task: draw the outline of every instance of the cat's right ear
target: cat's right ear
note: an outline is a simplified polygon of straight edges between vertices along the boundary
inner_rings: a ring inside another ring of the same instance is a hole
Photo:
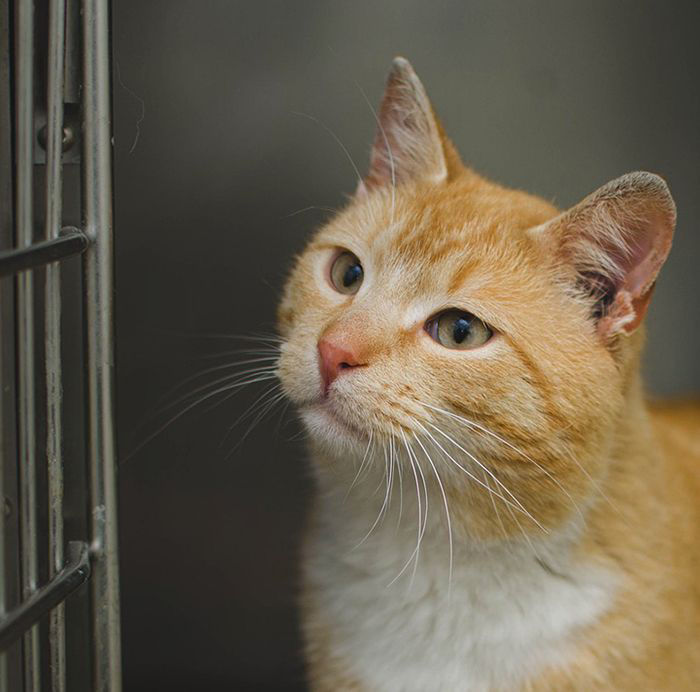
[[[593,309],[599,335],[606,341],[619,334],[630,334],[639,326],[647,310],[657,276],[670,251],[676,218],[675,204],[665,181],[652,173],[638,172],[625,175],[605,185],[566,212],[536,229],[534,234],[548,244],[561,263],[571,274],[570,281],[594,299]]]
[[[408,181],[422,181],[436,183],[444,181],[448,174],[448,163],[440,127],[424,88],[409,62],[401,57],[396,57],[392,63],[378,117],[378,127],[371,154],[369,173],[363,184],[368,188],[396,185]]]

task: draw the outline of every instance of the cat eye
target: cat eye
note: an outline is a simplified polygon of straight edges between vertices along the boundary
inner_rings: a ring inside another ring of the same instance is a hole
[[[363,279],[363,268],[358,258],[352,253],[348,251],[342,251],[335,259],[331,265],[330,274],[331,283],[338,292],[345,294],[354,294],[358,291]]]
[[[447,348],[461,350],[475,348],[484,344],[493,336],[493,331],[481,320],[470,313],[456,309],[449,309],[433,317],[426,322],[425,328],[429,335],[436,341]]]

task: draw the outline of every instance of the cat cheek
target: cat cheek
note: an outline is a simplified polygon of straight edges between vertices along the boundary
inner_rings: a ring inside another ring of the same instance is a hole
[[[319,385],[316,379],[305,374],[316,370],[313,363],[306,357],[306,348],[300,347],[297,341],[286,341],[281,348],[281,353],[277,367],[277,374],[286,397],[295,404],[301,405],[317,399]]]
[[[282,307],[278,314],[278,330],[283,337],[289,334],[295,321],[296,315],[295,311],[290,307]]]

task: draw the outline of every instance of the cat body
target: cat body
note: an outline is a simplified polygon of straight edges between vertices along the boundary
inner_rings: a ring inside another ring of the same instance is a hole
[[[455,551],[451,582],[444,530],[437,512],[422,541],[420,561],[413,580],[392,583],[415,546],[415,535],[407,528],[416,518],[401,517],[402,531],[397,531],[398,502],[362,546],[356,546],[377,517],[383,497],[374,495],[374,502],[330,490],[320,493],[306,539],[303,607],[310,668],[316,690],[696,690],[700,676],[698,556],[696,539],[700,513],[697,509],[700,407],[690,405],[653,413],[658,440],[630,431],[636,449],[620,448],[621,458],[632,461],[633,468],[616,467],[614,473],[620,482],[604,484],[604,492],[587,512],[585,529],[577,519],[565,530],[537,542],[499,542],[489,546],[462,544]],[[440,495],[434,492],[429,501],[441,508]]]
[[[663,180],[647,172],[622,176],[563,213],[539,198],[498,186],[464,167],[437,120],[421,84],[405,60],[396,59],[388,81],[368,175],[348,205],[318,233],[298,259],[278,313],[283,345],[277,370],[288,397],[297,405],[308,430],[317,491],[304,545],[302,611],[311,689],[372,691],[455,690],[692,690],[700,688],[700,595],[698,591],[700,408],[647,410],[639,374],[644,316],[658,272],[669,252],[676,211]]]

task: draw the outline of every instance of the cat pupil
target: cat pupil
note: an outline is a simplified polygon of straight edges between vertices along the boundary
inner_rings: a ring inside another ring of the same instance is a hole
[[[352,285],[360,276],[362,272],[362,267],[358,264],[354,264],[347,269],[344,275],[343,280],[343,284],[346,288]]]
[[[459,344],[465,339],[469,331],[470,321],[464,317],[460,317],[455,320],[453,331],[453,337],[455,342]]]

